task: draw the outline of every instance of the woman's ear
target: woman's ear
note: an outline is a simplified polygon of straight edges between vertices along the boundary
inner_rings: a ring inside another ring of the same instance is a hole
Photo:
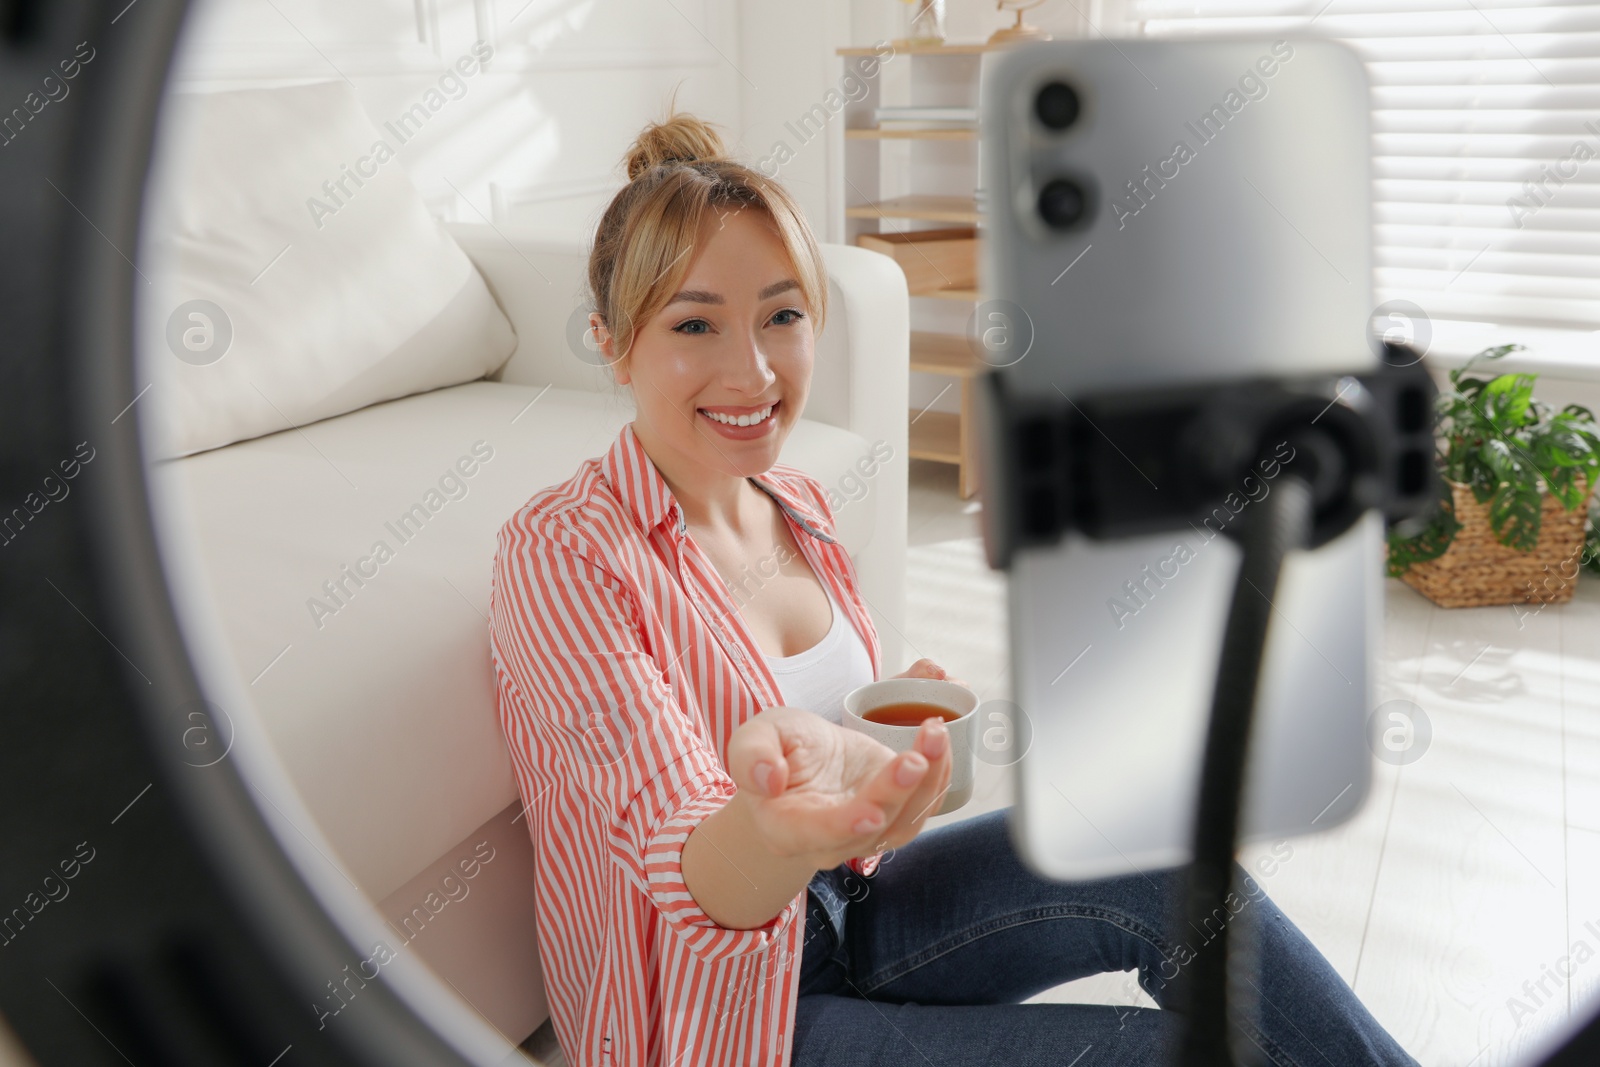
[[[590,334],[594,341],[595,349],[603,361],[603,365],[610,368],[618,385],[628,385],[630,379],[623,361],[618,361],[615,354],[614,341],[598,312],[591,312],[589,316]]]

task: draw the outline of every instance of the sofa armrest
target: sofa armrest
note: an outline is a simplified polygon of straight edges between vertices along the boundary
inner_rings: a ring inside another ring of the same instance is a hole
[[[905,611],[909,374],[909,298],[904,273],[889,257],[852,246],[826,243],[821,246],[829,277],[829,307],[824,330],[817,340],[812,385],[803,417],[852,431],[871,445],[881,440],[892,450],[892,458],[876,467],[863,498],[844,506],[874,508],[873,537],[855,560],[864,595],[874,611],[882,647],[885,674],[901,670]],[[547,385],[605,393],[614,388],[609,372],[593,358],[582,358],[581,333],[585,323],[587,252],[580,245],[519,237],[482,223],[446,223],[447,229],[478,267],[518,335],[517,349],[491,379],[512,384]],[[874,469],[870,455],[863,469]]]
[[[906,592],[907,514],[908,501],[909,301],[904,272],[890,257],[851,245],[821,244],[829,275],[829,306],[824,331],[817,341],[811,393],[803,415],[850,430],[872,445],[882,439],[893,452],[866,484],[865,497],[844,507],[874,507],[875,536],[855,560],[863,596],[871,607],[882,648],[882,666],[885,677],[903,669]]]

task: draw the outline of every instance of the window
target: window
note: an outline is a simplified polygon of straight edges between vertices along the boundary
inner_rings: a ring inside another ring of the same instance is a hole
[[[1343,40],[1364,57],[1370,77],[1372,107],[1376,298],[1413,300],[1440,326],[1495,323],[1532,333],[1579,330],[1586,363],[1600,364],[1600,246],[1600,5],[1519,0],[1190,0],[1105,0],[1107,33],[1156,36],[1269,36],[1309,34]]]

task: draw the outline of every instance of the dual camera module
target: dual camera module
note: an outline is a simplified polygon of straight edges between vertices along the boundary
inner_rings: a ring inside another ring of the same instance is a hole
[[[1064,231],[1074,229],[1085,223],[1092,213],[1091,188],[1083,179],[1064,175],[1056,175],[1043,183],[1038,192],[1036,207],[1042,221],[1053,230]],[[1033,113],[1036,120],[1046,130],[1057,134],[1067,131],[1079,121],[1082,103],[1077,92],[1070,84],[1060,80],[1053,80],[1040,87],[1033,99]]]

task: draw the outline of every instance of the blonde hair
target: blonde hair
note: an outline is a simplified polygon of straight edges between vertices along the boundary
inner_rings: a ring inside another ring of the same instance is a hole
[[[620,362],[629,353],[638,326],[648,322],[679,289],[693,257],[692,248],[706,219],[731,207],[761,209],[771,220],[792,264],[812,322],[813,337],[821,332],[826,318],[827,274],[821,252],[797,202],[778,182],[728,157],[722,140],[712,125],[691,114],[677,112],[669,100],[667,120],[645,126],[624,158],[629,183],[614,196],[598,224],[589,260],[588,279],[593,309],[598,312],[612,339],[614,360]]]

